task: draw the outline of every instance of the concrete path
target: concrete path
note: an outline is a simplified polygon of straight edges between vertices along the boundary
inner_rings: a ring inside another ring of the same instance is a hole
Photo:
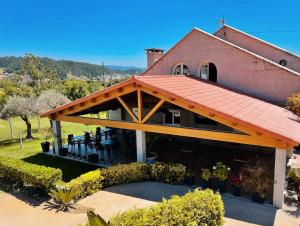
[[[152,182],[144,182],[140,183],[135,183],[116,186],[101,191],[78,202],[79,206],[92,208],[106,219],[110,218],[118,213],[125,211],[132,208],[139,208],[155,204],[155,202],[160,201],[162,197],[167,198],[174,194],[182,195],[190,189],[185,186],[174,185]],[[49,209],[45,203],[39,204],[35,204],[27,200],[22,201],[21,199],[6,193],[0,193],[0,226],[16,226],[20,225],[25,226],[37,226],[41,225],[46,226],[76,226],[80,223],[84,223],[87,219],[85,214],[86,208],[72,213],[56,213],[54,209]],[[292,211],[288,214],[282,210],[278,210],[272,207],[256,204],[250,201],[243,200],[223,195],[223,199],[226,213],[225,226],[264,225],[289,226],[300,225],[300,218],[295,217]]]

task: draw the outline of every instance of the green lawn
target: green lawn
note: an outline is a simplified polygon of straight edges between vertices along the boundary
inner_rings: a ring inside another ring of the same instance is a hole
[[[37,117],[32,117],[30,120],[32,125],[34,140],[27,140],[24,138],[26,135],[26,127],[24,122],[18,117],[12,119],[12,123],[14,136],[13,139],[10,138],[9,125],[8,121],[0,120],[0,156],[17,158],[22,159],[28,162],[44,165],[52,167],[59,168],[63,171],[63,179],[66,181],[76,177],[85,172],[95,169],[95,167],[87,164],[72,161],[56,157],[52,157],[41,153],[41,148],[40,144],[43,140],[41,135],[38,130],[38,122]],[[87,126],[80,124],[62,122],[62,129],[64,138],[65,137],[72,132],[75,135],[82,135],[84,131],[91,130],[95,131],[95,126]],[[41,119],[41,128],[45,128],[50,126],[49,119]],[[20,148],[19,140],[18,138],[19,132],[20,130],[23,138],[23,149]]]

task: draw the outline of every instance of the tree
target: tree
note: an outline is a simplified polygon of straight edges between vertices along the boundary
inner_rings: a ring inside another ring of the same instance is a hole
[[[82,80],[75,80],[71,79],[73,80],[66,80],[64,83],[65,94],[68,95],[66,96],[72,100],[75,100],[79,98],[83,97],[89,94],[90,93],[89,88],[89,87],[88,83]]]
[[[31,79],[32,80],[28,83],[33,89],[35,96],[39,96],[42,91],[55,88],[58,90],[62,87],[58,86],[62,83],[61,82],[58,77],[58,73],[56,67],[55,69],[55,65],[48,62],[41,62],[39,58],[31,54],[26,54],[23,60],[22,65],[23,73],[30,75]]]
[[[42,92],[40,96],[36,99],[35,106],[35,112],[38,114],[48,111],[57,107],[57,106],[65,104],[70,102],[70,100],[64,95],[54,90],[47,90],[43,92]]]
[[[0,112],[2,110],[4,105],[5,105],[6,99],[7,98],[6,94],[3,89],[0,88]]]
[[[88,81],[89,86],[89,90],[91,94],[92,93],[103,90],[104,87],[103,86],[99,81],[90,81],[89,83]]]
[[[287,104],[286,108],[295,114],[299,117],[300,117],[300,93],[295,93],[291,95],[287,100]]]
[[[20,116],[22,120],[26,123],[27,133],[26,137],[27,139],[31,139],[33,138],[32,133],[31,122],[30,124],[29,117],[33,115],[34,115],[34,105],[35,101],[34,98],[30,97],[12,96],[13,97],[9,97],[1,112],[1,117],[4,118],[16,116]]]

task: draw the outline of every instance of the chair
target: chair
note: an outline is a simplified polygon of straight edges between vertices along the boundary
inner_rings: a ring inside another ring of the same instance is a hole
[[[72,134],[68,134],[68,140],[67,138],[68,142],[68,147],[67,147],[69,151],[69,145],[71,148],[70,153],[72,156],[73,151],[75,148],[75,143],[73,137],[74,139],[74,135]]]
[[[81,140],[79,139],[77,140],[77,144],[78,150],[77,157],[81,158]]]
[[[85,150],[86,156],[85,154],[86,159],[88,154],[88,149],[86,148],[90,147],[91,143],[91,137],[89,132],[86,132],[85,135],[84,140]]]

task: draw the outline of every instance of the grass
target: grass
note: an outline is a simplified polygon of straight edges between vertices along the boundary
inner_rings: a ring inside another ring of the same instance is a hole
[[[63,173],[63,179],[67,181],[78,176],[83,173],[95,169],[95,167],[90,165],[56,157],[49,156],[41,153],[41,147],[40,143],[44,141],[41,135],[38,130],[38,121],[37,117],[30,118],[30,122],[32,123],[33,135],[35,139],[31,140],[25,140],[26,132],[26,126],[20,117],[12,118],[13,135],[13,139],[10,138],[9,125],[8,121],[4,120],[0,120],[0,156],[16,158],[21,159],[28,162],[52,167],[61,169]],[[62,122],[62,128],[63,136],[66,138],[67,134],[82,135],[84,131],[91,130],[95,131],[97,126],[88,126],[80,124],[70,123],[66,122]],[[50,127],[49,120],[44,118],[40,120],[41,128],[45,128]],[[23,149],[20,148],[19,139],[19,132],[21,132],[23,139]]]

